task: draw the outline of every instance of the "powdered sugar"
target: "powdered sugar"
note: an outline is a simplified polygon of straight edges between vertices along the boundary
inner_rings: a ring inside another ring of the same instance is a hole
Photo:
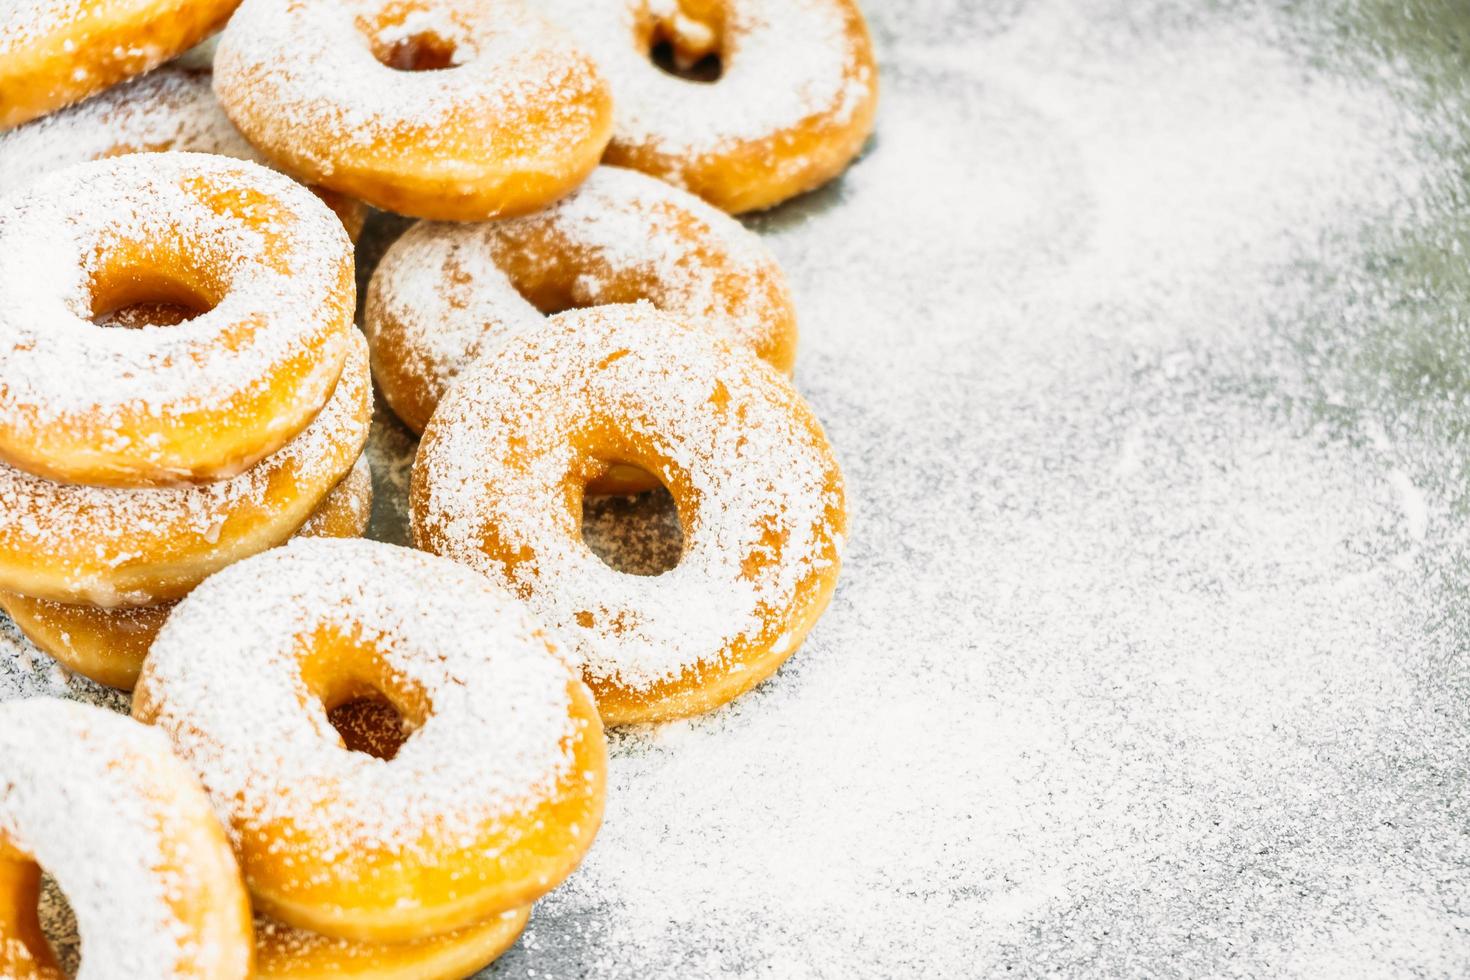
[[[11,191],[68,165],[131,152],[177,150],[218,154],[261,163],[261,158],[224,114],[212,92],[210,71],[168,66],[110,89],[98,96],[0,135],[0,187]]]
[[[592,53],[614,89],[616,142],[651,147],[673,159],[695,158],[728,149],[736,141],[765,139],[818,115],[828,114],[838,122],[849,120],[868,96],[870,79],[848,32],[847,0],[746,0],[722,4],[722,77],[714,84],[696,84],[665,74],[649,59],[649,21],[672,24],[680,6],[673,0],[544,0],[538,5],[573,34]]]
[[[180,604],[154,643],[142,683],[159,723],[202,778],[231,834],[256,840],[284,821],[312,840],[312,866],[296,871],[302,882],[330,877],[343,857],[370,847],[433,863],[492,821],[510,821],[549,795],[570,767],[565,744],[575,734],[567,688],[570,676],[528,619],[483,577],[445,560],[387,545],[356,540],[300,540],[219,572]],[[300,639],[322,628],[355,638],[381,657],[389,674],[422,692],[431,708],[429,718],[412,734],[391,762],[343,749],[320,700],[302,678]],[[249,630],[219,631],[225,622],[252,624]]]
[[[199,940],[170,904],[188,900],[193,869],[176,864],[185,842],[199,833],[186,824],[208,819],[208,810],[191,777],[174,758],[162,734],[103,710],[52,700],[34,700],[4,707],[0,719],[0,831],[61,883],[76,915],[86,956],[79,978],[167,977],[192,975],[185,965],[200,955]],[[221,961],[217,950],[195,966],[216,966],[219,976],[244,976],[249,948],[242,933],[232,959]],[[244,896],[237,894],[196,896],[221,903],[221,914]]]
[[[712,336],[641,305],[597,307],[553,317],[538,330],[510,340],[479,362],[442,403],[419,454],[414,476],[415,540],[419,544],[510,581],[547,623],[564,632],[589,677],[638,690],[700,668],[718,670],[732,651],[805,614],[801,590],[815,571],[836,563],[845,526],[840,475],[827,447],[794,392],[766,365],[735,352]],[[697,503],[686,519],[684,556],[677,567],[657,578],[619,574],[592,554],[575,531],[579,516],[567,512],[563,483],[581,468],[579,432],[603,419],[627,438],[646,441],[668,460],[656,467],[666,484],[679,483]],[[524,560],[508,567],[481,549],[488,538]]]
[[[56,484],[12,467],[0,465],[0,565],[16,587],[24,587],[27,568],[38,561],[60,570],[78,596],[105,605],[147,603],[149,596],[120,595],[109,585],[110,571],[137,565],[169,567],[183,554],[210,550],[227,527],[242,534],[229,520],[235,512],[259,506],[287,473],[299,487],[332,487],[366,441],[371,388],[365,340],[355,331],[350,335],[348,361],[330,400],[313,422],[287,445],[237,477],[193,486],[129,489]]]
[[[413,6],[407,20],[383,22],[388,6],[375,0],[246,0],[224,34],[216,56],[216,89],[229,114],[260,144],[300,158],[322,176],[332,174],[337,153],[353,159],[384,153],[394,143],[411,146],[415,155],[451,179],[462,177],[484,160],[487,144],[504,153],[551,159],[560,141],[572,145],[584,137],[593,117],[578,101],[601,84],[586,72],[580,54],[539,16],[518,4],[485,5],[466,0],[442,0]],[[452,71],[396,72],[377,61],[368,38],[388,43],[409,37],[415,27],[428,27],[455,47],[457,64]],[[546,128],[544,146],[522,146],[514,127],[532,115],[556,123]],[[332,134],[331,145],[314,152],[316,136]]]
[[[524,296],[526,283],[577,308],[643,299],[683,317],[704,320],[725,335],[787,367],[794,350],[794,313],[782,272],[760,240],[733,219],[690,194],[648,176],[621,168],[599,167],[577,191],[546,210],[524,218],[479,225],[421,223],[396,241],[378,266],[369,289],[365,322],[378,364],[389,363],[394,380],[403,377],[430,411],[465,366],[508,336],[541,324],[542,315]],[[392,385],[380,374],[391,401],[403,411]],[[408,417],[417,429],[428,419]]]
[[[268,419],[236,419],[236,425],[260,427],[270,439],[309,419],[330,394],[345,354],[342,325],[331,313],[343,305],[341,275],[351,247],[341,226],[311,194],[282,176],[252,164],[204,154],[172,153],[128,156],[79,165],[32,184],[0,203],[0,307],[0,423],[13,432],[55,428],[75,441],[164,467],[174,459],[152,436],[155,429],[200,412],[227,419],[261,397],[270,384],[292,384]],[[215,307],[182,325],[105,331],[92,323],[93,291],[98,280],[145,273],[110,268],[124,242],[147,260],[179,248],[187,252],[196,276],[220,291]],[[230,210],[218,203],[234,194],[261,203]],[[307,356],[314,366],[283,379],[276,375]]]

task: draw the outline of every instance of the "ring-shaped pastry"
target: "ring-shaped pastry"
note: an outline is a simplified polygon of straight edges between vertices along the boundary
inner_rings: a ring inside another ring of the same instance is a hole
[[[686,188],[733,214],[762,209],[819,186],[841,173],[862,148],[874,125],[878,72],[866,24],[854,0],[541,0],[540,8],[573,33],[595,57],[613,92],[616,122],[604,162],[644,171]],[[718,79],[678,78],[678,68],[718,59]],[[673,73],[657,65],[653,56],[662,45],[670,49]]]
[[[778,371],[711,333],[641,305],[599,307],[559,314],[535,331],[516,335],[479,361],[446,396],[424,434],[412,476],[410,499],[414,542],[424,549],[456,559],[505,582],[572,647],[608,725],[657,720],[708,711],[753,687],[794,652],[823,611],[836,584],[847,521],[842,477],[822,429],[807,404]],[[662,479],[678,509],[685,545],[679,565],[655,577],[622,574],[592,554],[581,536],[583,488],[615,464],[631,464]]]
[[[191,978],[222,980],[251,976],[253,941],[249,902],[229,846],[198,780],[173,756],[166,738],[134,721],[100,708],[42,697],[0,706],[0,976],[42,979],[63,976],[36,914],[42,871],[49,872],[64,891],[87,942],[78,980],[106,977]]]
[[[60,603],[0,590],[0,607],[33,644],[70,670],[106,686],[131,691],[150,646],[175,604],[171,602],[147,606],[108,608],[90,605]],[[297,537],[358,537],[366,530],[372,499],[371,473],[364,455],[296,532]]]
[[[229,17],[240,0],[27,0],[0,7],[0,130],[16,126],[158,66],[217,30]]]
[[[545,311],[646,300],[687,319],[700,319],[787,373],[794,365],[797,336],[794,303],[778,263],[758,237],[729,216],[671,185],[631,170],[600,166],[578,190],[540,213],[515,219],[475,225],[424,223],[413,226],[389,248],[373,274],[366,298],[364,325],[372,352],[375,377],[394,412],[415,432],[422,432],[440,399],[463,369],[507,336],[539,325]]]
[[[84,162],[135,153],[176,151],[210,153],[264,164],[264,158],[246,141],[224,113],[212,91],[211,69],[174,63],[114,87],[87,100],[0,135],[0,188],[13,190],[63,168]],[[366,207],[359,202],[323,188],[311,188],[334,212],[355,242],[366,220]]]
[[[134,716],[164,728],[181,757],[196,769],[225,823],[259,913],[313,933],[368,942],[402,942],[470,926],[529,903],[558,884],[580,861],[601,823],[607,750],[593,698],[522,609],[488,580],[458,564],[413,550],[359,540],[303,539],[230,567],[202,584],[173,611],[150,652],[133,698]],[[413,730],[390,761],[348,749],[327,718],[332,707],[373,695],[386,699]]]
[[[286,172],[388,210],[438,220],[478,220],[533,211],[572,190],[597,163],[611,133],[612,115],[608,89],[588,56],[528,5],[459,0],[246,0],[225,31],[215,58],[215,89],[227,113],[248,139]]]
[[[285,541],[355,465],[367,440],[372,411],[372,389],[365,338],[355,328],[349,333],[347,365],[325,408],[299,436],[252,468],[229,480],[187,486],[129,489],[57,484],[0,463],[0,589],[59,602],[110,607],[151,605],[179,598],[216,570]]]
[[[351,244],[339,221],[311,193],[280,174],[250,163],[207,154],[167,153],[124,156],[71,167],[0,201],[0,374],[0,460],[54,481],[131,487],[223,478],[240,473],[296,436],[322,410],[342,370],[354,324],[355,286]],[[119,308],[157,300],[206,310],[183,324],[135,329],[101,329],[93,318]]]

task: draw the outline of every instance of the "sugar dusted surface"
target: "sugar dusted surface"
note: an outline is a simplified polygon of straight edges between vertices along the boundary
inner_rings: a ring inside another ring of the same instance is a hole
[[[12,190],[67,166],[125,152],[172,149],[208,153],[261,162],[260,156],[225,116],[213,94],[209,70],[170,65],[114,87],[90,99],[0,135],[0,189]]]
[[[55,554],[70,553],[78,541],[96,542],[93,552],[84,556],[88,562],[119,568],[137,558],[133,550],[142,539],[163,553],[178,536],[216,539],[228,514],[238,506],[265,499],[274,475],[289,466],[301,482],[321,483],[337,476],[327,470],[337,464],[333,446],[365,442],[368,435],[359,419],[371,387],[365,340],[354,331],[342,376],[326,405],[309,426],[279,450],[234,478],[193,485],[155,488],[106,488],[78,485],[59,485],[0,463],[0,528],[9,538],[21,538]],[[85,571],[78,571],[79,583],[103,596],[105,583],[84,581]]]
[[[193,764],[236,838],[285,818],[320,844],[312,858],[330,870],[339,855],[370,847],[400,854],[417,854],[430,827],[439,841],[458,842],[543,800],[571,765],[561,743],[572,735],[567,669],[551,655],[529,619],[483,577],[444,559],[380,543],[341,539],[302,539],[232,567],[205,582],[175,609],[150,653],[146,683],[178,750]],[[319,699],[312,696],[301,677],[296,639],[326,625],[359,637],[385,660],[392,672],[420,686],[432,707],[431,717],[409,737],[391,763],[343,748]],[[222,623],[251,623],[250,630],[220,629]]]
[[[590,677],[636,690],[722,666],[737,643],[775,640],[803,609],[800,589],[837,559],[843,529],[841,478],[828,448],[775,370],[706,330],[666,316],[642,303],[564,313],[496,349],[474,366],[440,404],[417,464],[425,498],[419,542],[504,582],[507,570],[480,548],[490,527],[509,553],[530,556],[510,569],[510,582],[548,624],[559,630]],[[622,575],[594,555],[574,533],[561,488],[566,475],[580,466],[579,450],[568,437],[594,418],[617,419],[630,437],[648,441],[687,483],[694,506],[679,566],[658,577]],[[525,415],[525,405],[541,406],[538,415]],[[526,460],[519,470],[501,461]]]
[[[758,238],[732,218],[686,192],[632,170],[603,165],[574,192],[543,212],[521,218],[481,224],[420,223],[395,242],[374,279],[372,303],[389,313],[402,330],[407,371],[446,389],[474,358],[509,336],[538,326],[544,317],[516,289],[496,260],[520,236],[547,227],[574,243],[577,249],[617,270],[633,270],[659,285],[661,295],[649,298],[663,309],[706,318],[733,340],[755,348],[774,343],[779,325],[764,300],[770,294],[754,285],[764,277],[781,276],[773,256]],[[581,275],[570,290],[582,306],[607,302],[604,285],[591,275]],[[691,258],[687,226],[673,221],[687,215],[703,246],[718,264]],[[742,293],[728,284],[748,280],[743,304],[730,304],[727,297]]]
[[[875,148],[839,185],[760,220],[794,284],[805,331],[796,380],[822,417],[846,470],[854,532],[833,606],[790,664],[759,690],[713,716],[614,738],[606,820],[584,868],[538,907],[525,937],[486,977],[633,978],[1135,975],[1460,978],[1470,971],[1466,942],[1470,732],[1470,545],[1464,527],[1470,296],[1463,227],[1465,73],[1445,40],[1466,30],[1454,6],[1354,0],[1208,5],[1186,0],[870,0],[864,6],[883,48],[885,94]],[[408,437],[384,415],[372,432],[379,492],[372,533],[401,540]],[[0,690],[100,696],[32,650],[0,660]],[[980,29],[945,33],[919,16],[951,12]]]
[[[716,153],[739,141],[758,141],[822,113],[840,123],[849,119],[867,97],[867,76],[846,36],[843,0],[742,0],[725,4],[723,75],[716,84],[695,84],[661,72],[636,45],[636,22],[645,15],[672,22],[678,8],[675,0],[540,0],[539,6],[583,43],[608,77],[615,101],[615,139],[633,145],[654,147],[677,158]]]
[[[74,912],[87,958],[78,980],[137,977],[168,977],[178,974],[180,954],[196,942],[167,903],[178,898],[187,869],[166,868],[157,806],[140,796],[140,787],[153,787],[161,759],[181,783],[188,778],[160,733],[109,712],[57,699],[7,705],[0,716],[0,829],[62,884]]]
[[[314,321],[325,293],[337,287],[339,264],[349,243],[341,226],[314,196],[287,178],[253,164],[207,154],[163,153],[84,163],[51,175],[0,199],[0,328],[5,344],[0,360],[0,414],[13,426],[29,420],[91,428],[118,448],[133,445],[126,419],[222,408],[238,395],[266,383],[267,368],[303,355],[324,327]],[[186,241],[201,263],[215,270],[226,291],[216,307],[181,325],[105,331],[91,322],[91,280],[119,237],[144,241]],[[293,221],[266,226],[276,242],[272,249],[258,226],[206,206],[192,185],[202,180],[221,195],[237,190],[268,194],[292,211]],[[302,377],[301,399],[325,402],[336,375],[321,371]],[[258,328],[241,337],[237,323],[254,322]]]

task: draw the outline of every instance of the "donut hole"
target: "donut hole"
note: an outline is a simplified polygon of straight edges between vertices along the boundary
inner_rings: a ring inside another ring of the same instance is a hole
[[[90,320],[101,327],[136,329],[151,326],[175,326],[192,320],[215,308],[219,299],[197,283],[199,278],[160,269],[118,270],[94,277],[91,289]]]
[[[673,569],[679,564],[684,550],[684,533],[675,501],[667,488],[661,483],[654,489],[629,496],[582,496],[582,538],[589,550],[613,570],[631,575],[656,576]],[[634,473],[645,473],[639,468],[629,467]]]
[[[37,905],[37,913],[40,929],[55,956],[62,975],[69,978],[78,976],[81,966],[80,934],[74,909],[58,882],[50,875],[42,872]]]
[[[328,709],[328,720],[342,738],[344,746],[350,751],[359,752],[387,761],[394,758],[413,730],[398,710],[385,696],[375,693],[354,698]]]
[[[715,4],[695,3],[690,0],[668,15],[657,18],[648,27],[648,55],[651,62],[666,74],[692,83],[707,84],[718,81],[724,73],[723,29],[721,12]]]
[[[440,71],[456,67],[459,63],[457,56],[458,46],[453,42],[431,31],[425,31],[392,40],[385,44],[374,44],[373,54],[381,64],[396,71],[411,72]]]
[[[330,629],[317,634],[301,658],[302,676],[308,691],[319,700],[344,749],[387,761],[393,759],[412,734],[427,721],[431,708],[421,685],[393,670],[374,646]]]

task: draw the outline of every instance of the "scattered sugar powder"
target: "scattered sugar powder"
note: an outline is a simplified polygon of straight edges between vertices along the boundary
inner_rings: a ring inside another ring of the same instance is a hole
[[[568,693],[569,673],[522,611],[484,577],[444,559],[386,544],[347,539],[302,539],[219,572],[188,596],[170,616],[151,651],[145,681],[157,723],[170,732],[176,748],[196,770],[236,838],[285,819],[313,840],[326,877],[340,857],[368,848],[415,856],[428,840],[467,848],[487,822],[510,819],[550,796],[571,765],[565,748],[575,732]],[[326,627],[356,638],[382,658],[389,676],[421,691],[429,706],[428,719],[410,735],[391,762],[343,748],[322,704],[303,680],[298,639]],[[225,623],[250,624],[250,629],[220,628]]]
[[[759,219],[795,287],[804,330],[796,380],[823,419],[847,476],[852,538],[832,608],[779,676],[715,715],[614,737],[606,824],[581,871],[539,904],[525,937],[486,976],[583,977],[1126,975],[1462,976],[1470,972],[1466,757],[1470,757],[1470,486],[1465,483],[1470,287],[1463,237],[1465,68],[1434,53],[1450,29],[1424,5],[1328,2],[1199,4],[1185,0],[1026,0],[998,29],[935,48],[936,30],[904,12],[991,9],[985,0],[872,0],[886,38],[883,110],[874,146],[839,184]],[[373,533],[402,538],[402,473],[412,442],[385,416],[372,437],[382,491]],[[1418,80],[1439,70],[1448,81],[1421,105]],[[28,670],[27,691],[53,682]]]

